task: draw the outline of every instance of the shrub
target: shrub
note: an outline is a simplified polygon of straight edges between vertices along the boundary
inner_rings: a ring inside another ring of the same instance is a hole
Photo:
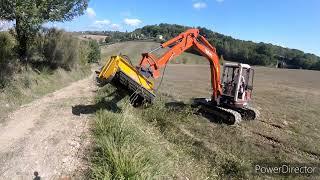
[[[43,55],[47,63],[54,68],[56,68],[60,67],[69,70],[78,64],[77,63],[77,62],[79,58],[79,49],[80,43],[78,39],[74,37],[69,33],[67,33],[61,30],[51,29],[48,30],[48,31],[44,33],[44,35]]]
[[[12,73],[13,69],[10,67],[10,63],[13,63],[14,58],[15,54],[14,49],[16,45],[16,41],[15,41],[13,36],[6,32],[0,32],[0,75],[0,88],[3,88],[7,82],[8,78]]]
[[[88,63],[89,56],[90,50],[88,44],[88,42],[86,41],[80,41],[79,50],[79,62],[81,66],[87,65]]]
[[[113,41],[112,40],[111,36],[107,36],[105,39],[105,43],[109,43]]]
[[[99,44],[96,41],[92,40],[89,43],[89,45],[90,51],[88,57],[88,62],[91,63],[95,63],[99,61],[100,60],[100,56],[101,56]]]
[[[10,60],[13,57],[14,53],[14,48],[16,44],[16,43],[13,36],[6,32],[0,32],[0,42],[1,46],[0,47],[0,63]]]

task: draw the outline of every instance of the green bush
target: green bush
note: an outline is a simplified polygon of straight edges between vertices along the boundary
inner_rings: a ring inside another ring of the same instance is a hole
[[[101,56],[99,44],[96,41],[92,40],[89,43],[89,45],[90,51],[88,57],[88,62],[91,63],[95,63],[99,61],[101,57],[99,56]]]
[[[24,60],[28,61],[18,61],[17,50],[17,44],[14,35],[15,31],[9,32],[0,32],[0,69],[1,67],[0,76],[0,88],[3,88],[8,82],[10,76],[15,72],[30,68],[34,69],[41,72],[49,70],[52,74],[55,69],[63,68],[68,71],[86,66],[89,60],[93,59],[96,60],[100,55],[100,49],[86,41],[82,41],[70,33],[52,28],[53,29],[47,29],[43,28],[33,38],[32,45],[28,46],[28,57]]]
[[[78,64],[79,54],[79,47],[80,43],[78,39],[74,37],[69,33],[65,32],[61,30],[51,29],[50,29],[45,33],[44,37],[43,54],[44,57],[46,62],[54,67],[59,67],[63,68],[67,70],[70,70]]]
[[[113,41],[112,40],[111,36],[107,36],[105,39],[105,43],[109,43]]]
[[[0,88],[3,88],[8,81],[8,79],[11,75],[13,70],[13,68],[9,65],[12,64],[15,59],[15,53],[14,49],[16,45],[16,41],[15,41],[13,36],[6,32],[0,32],[0,76]]]
[[[89,56],[90,50],[89,45],[88,47],[88,42],[86,41],[80,41],[79,50],[79,62],[81,66],[87,65],[88,63]]]
[[[13,36],[6,32],[0,32],[0,45],[1,43],[0,50],[0,63],[8,61],[13,57],[14,53],[14,48],[16,44],[16,43]]]

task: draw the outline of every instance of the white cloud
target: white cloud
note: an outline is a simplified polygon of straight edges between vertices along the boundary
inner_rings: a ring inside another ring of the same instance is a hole
[[[96,13],[93,8],[87,8],[86,12],[89,17],[96,17]]]
[[[91,30],[109,30],[118,31],[122,29],[121,25],[115,23],[111,23],[111,21],[106,19],[104,20],[98,20],[94,21],[92,25],[90,26]]]
[[[193,8],[198,9],[202,9],[207,7],[207,4],[203,2],[198,2],[193,4]]]
[[[111,29],[116,31],[121,29],[121,26],[118,24],[112,24],[110,25]]]
[[[215,0],[220,3],[224,2],[224,0]]]
[[[109,20],[97,20],[93,23],[96,25],[100,25],[105,26],[103,25],[108,25],[112,22]]]
[[[96,29],[104,29],[108,28],[108,27],[111,23],[111,21],[106,19],[104,20],[98,20],[94,21],[92,25],[91,24],[91,28]]]
[[[126,25],[133,26],[138,26],[143,22],[141,20],[137,19],[130,19],[126,18],[125,20],[124,18],[124,22]]]

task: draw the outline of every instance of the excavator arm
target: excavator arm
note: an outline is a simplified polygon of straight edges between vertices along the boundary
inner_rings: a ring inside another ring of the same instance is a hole
[[[219,58],[217,54],[216,50],[203,36],[199,34],[199,29],[190,29],[180,34],[176,37],[164,43],[158,48],[148,53],[142,54],[142,59],[139,64],[138,69],[143,74],[147,77],[151,76],[156,79],[160,76],[160,71],[169,61],[178,56],[182,53],[191,48],[196,49],[202,56],[206,57],[210,64],[211,75],[212,93],[212,101],[217,102],[218,98],[222,94],[222,90],[220,82],[220,69]],[[168,47],[172,47],[159,58],[151,53],[161,48],[166,48]]]

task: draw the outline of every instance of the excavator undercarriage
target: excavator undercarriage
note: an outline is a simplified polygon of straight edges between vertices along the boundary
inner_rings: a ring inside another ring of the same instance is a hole
[[[219,121],[220,122],[228,124],[237,124],[239,123],[243,120],[253,120],[258,118],[259,116],[259,112],[258,110],[248,106],[249,107],[241,108],[235,108],[231,106],[221,105],[217,105],[213,103],[212,103],[210,99],[202,98],[194,98],[196,99],[192,99],[192,106],[193,108],[197,108],[197,114],[199,114],[210,119],[218,119]]]

